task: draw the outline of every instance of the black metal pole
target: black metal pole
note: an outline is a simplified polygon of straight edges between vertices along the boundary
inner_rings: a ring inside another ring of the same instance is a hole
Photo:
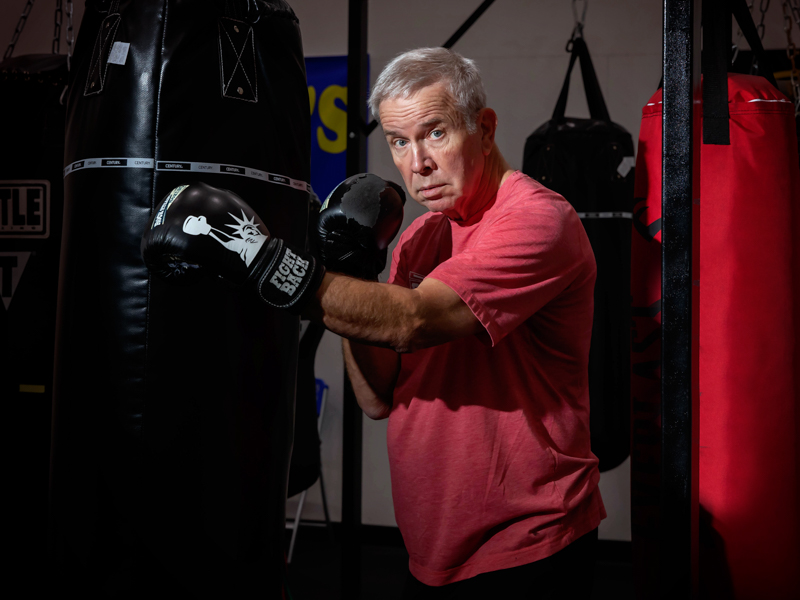
[[[696,320],[692,316],[693,305],[697,303],[699,287],[693,286],[693,260],[696,268],[699,247],[697,233],[693,233],[693,212],[699,210],[700,102],[700,34],[701,0],[664,0],[663,81],[662,231],[662,451],[661,494],[662,537],[661,560],[661,598],[697,598],[698,540],[698,494],[697,402],[693,402],[696,387],[697,359]]]
[[[470,16],[461,26],[443,45],[444,48],[450,49],[482,15],[495,0],[485,0]]]
[[[362,471],[362,414],[357,404],[349,379],[345,373],[343,405],[343,454],[342,511],[341,598],[357,600],[361,597],[361,521]],[[348,135],[346,155],[346,174],[349,176],[366,171],[366,153],[367,139],[363,129],[366,120],[367,78],[367,46],[368,0],[349,0],[348,33],[347,112],[347,127]]]

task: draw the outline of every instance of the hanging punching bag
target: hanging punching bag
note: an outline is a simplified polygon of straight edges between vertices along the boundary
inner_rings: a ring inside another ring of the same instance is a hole
[[[699,253],[699,313],[693,316],[699,324],[699,581],[701,598],[748,600],[766,598],[793,600],[800,596],[796,565],[800,564],[800,474],[798,393],[800,389],[800,355],[796,342],[800,329],[797,306],[800,295],[800,245],[796,235],[800,225],[800,184],[793,104],[763,77],[726,73],[730,43],[730,11],[721,3],[704,3],[703,110],[703,142],[700,148]],[[661,430],[660,414],[661,198],[662,94],[660,89],[644,107],[637,164],[632,252],[633,344],[633,379],[632,528],[636,598],[650,598],[659,585]],[[744,1],[730,4],[752,48],[762,50]],[[729,12],[714,15],[711,8]]]
[[[284,0],[89,0],[76,46],[67,109],[64,228],[57,322],[53,451],[51,474],[51,538],[58,588],[94,595],[159,593],[184,596],[281,598],[284,574],[284,508],[292,431],[299,320],[269,308],[246,291],[209,278],[182,288],[150,278],[139,254],[140,239],[154,209],[174,187],[196,181],[231,190],[248,201],[273,234],[301,248],[307,239],[309,152],[308,100],[298,21]]]
[[[600,472],[608,471],[620,465],[629,455],[630,424],[629,397],[630,344],[628,335],[630,316],[630,223],[634,181],[633,159],[634,151],[631,135],[621,126],[611,121],[584,37],[575,37],[570,43],[571,57],[560,95],[551,120],[542,125],[526,139],[522,170],[569,201],[580,217],[596,258],[597,274],[594,296],[594,313],[588,371],[589,377],[591,448],[598,458]],[[580,63],[590,119],[565,117],[571,75],[577,59]]]
[[[4,142],[0,147],[0,336],[0,397],[3,401],[5,421],[14,425],[8,429],[8,447],[14,449],[14,459],[8,462],[4,475],[5,486],[15,492],[8,495],[9,513],[16,515],[3,535],[8,544],[16,549],[7,568],[25,580],[40,582],[38,574],[45,560],[53,364],[57,288],[63,202],[64,107],[60,100],[67,84],[67,55],[37,54],[13,57],[13,44],[0,64],[0,109]]]

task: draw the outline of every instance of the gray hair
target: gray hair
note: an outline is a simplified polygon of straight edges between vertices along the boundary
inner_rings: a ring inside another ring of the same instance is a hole
[[[471,134],[477,130],[476,118],[479,111],[486,106],[486,97],[481,77],[475,62],[445,48],[435,47],[411,50],[397,56],[384,68],[374,85],[369,100],[369,106],[373,116],[378,120],[380,104],[386,99],[406,98],[424,88],[441,82],[445,84],[451,95],[463,123]]]

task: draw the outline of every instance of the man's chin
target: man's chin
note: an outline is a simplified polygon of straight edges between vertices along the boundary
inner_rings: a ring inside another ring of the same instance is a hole
[[[414,199],[423,207],[432,212],[445,212],[453,208],[454,202],[451,198],[441,196],[433,198],[426,198],[419,196]]]

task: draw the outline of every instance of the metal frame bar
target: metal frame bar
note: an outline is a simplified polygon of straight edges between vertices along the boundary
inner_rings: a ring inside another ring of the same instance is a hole
[[[359,599],[361,594],[361,555],[362,441],[363,419],[361,411],[357,404],[349,379],[345,373],[344,377],[343,414],[342,528],[341,591],[342,598]],[[366,171],[367,153],[367,136],[364,129],[366,119],[367,79],[368,62],[367,53],[368,0],[349,0],[348,13],[347,129],[348,139],[346,154],[346,176],[350,176]]]
[[[700,34],[701,0],[664,0],[663,45],[662,256],[662,386],[661,559],[661,598],[697,598],[698,508],[698,423],[696,395],[697,351],[697,323],[691,312],[697,306],[699,286],[693,286],[693,270],[698,267],[699,243],[697,214],[699,210],[700,102]]]

